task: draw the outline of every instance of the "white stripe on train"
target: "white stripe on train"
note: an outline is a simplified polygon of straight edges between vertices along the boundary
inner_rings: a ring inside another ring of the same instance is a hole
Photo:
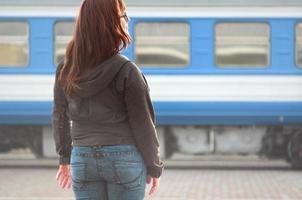
[[[225,101],[230,102],[234,101],[253,102],[263,101],[266,102],[302,102],[302,76],[266,76],[262,75],[256,76],[222,76],[184,75],[149,75],[145,75],[149,84],[151,97],[153,101]],[[53,90],[54,76],[50,75],[0,75],[0,101],[52,101],[53,95]]]

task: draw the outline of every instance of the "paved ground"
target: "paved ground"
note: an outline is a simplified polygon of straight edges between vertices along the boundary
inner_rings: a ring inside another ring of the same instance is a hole
[[[281,160],[271,161],[254,157],[230,157],[208,156],[204,157],[200,156],[189,156],[175,155],[172,160],[166,161],[166,168],[162,177],[160,189],[156,197],[152,198],[147,197],[144,199],[165,200],[302,200],[302,171],[291,171],[288,164]],[[0,200],[74,200],[72,190],[63,190],[58,187],[55,180],[56,166],[56,160],[48,160],[18,159],[18,160],[0,156]],[[19,163],[28,163],[23,166]]]

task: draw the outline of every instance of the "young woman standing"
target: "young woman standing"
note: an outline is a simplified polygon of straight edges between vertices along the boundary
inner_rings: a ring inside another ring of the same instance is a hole
[[[148,84],[143,74],[135,64],[120,54],[120,51],[128,46],[131,40],[128,31],[128,18],[123,0],[84,0],[76,20],[75,31],[72,39],[67,47],[65,60],[59,64],[57,68],[54,89],[54,103],[52,120],[56,150],[60,157],[59,161],[60,165],[56,177],[61,187],[72,188],[76,199],[105,200],[142,200],[145,195],[146,183],[153,183],[149,194],[154,195],[158,189],[164,163],[159,158],[159,142],[155,127],[155,113],[150,99]]]

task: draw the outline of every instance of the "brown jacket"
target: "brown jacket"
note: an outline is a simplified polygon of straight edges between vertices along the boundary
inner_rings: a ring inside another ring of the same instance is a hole
[[[57,69],[54,90],[54,102],[52,120],[56,150],[60,157],[59,164],[69,164],[72,145],[86,146],[116,144],[135,144],[141,152],[147,167],[147,174],[156,177],[160,177],[163,169],[163,163],[159,157],[159,143],[157,133],[155,127],[155,116],[149,93],[150,90],[147,82],[143,74],[137,66],[122,55],[117,54],[94,68],[79,84],[79,88],[75,92],[77,97],[67,98],[57,80],[59,71],[61,70],[63,63],[59,64]]]

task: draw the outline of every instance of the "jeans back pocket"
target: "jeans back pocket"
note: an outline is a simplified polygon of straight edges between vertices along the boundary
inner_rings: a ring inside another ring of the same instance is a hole
[[[144,168],[143,170],[144,164],[140,161],[134,161],[116,160],[114,161],[113,162],[114,172],[118,182],[118,184],[120,184],[126,189],[131,190],[135,189],[139,187],[143,184],[143,176]]]

